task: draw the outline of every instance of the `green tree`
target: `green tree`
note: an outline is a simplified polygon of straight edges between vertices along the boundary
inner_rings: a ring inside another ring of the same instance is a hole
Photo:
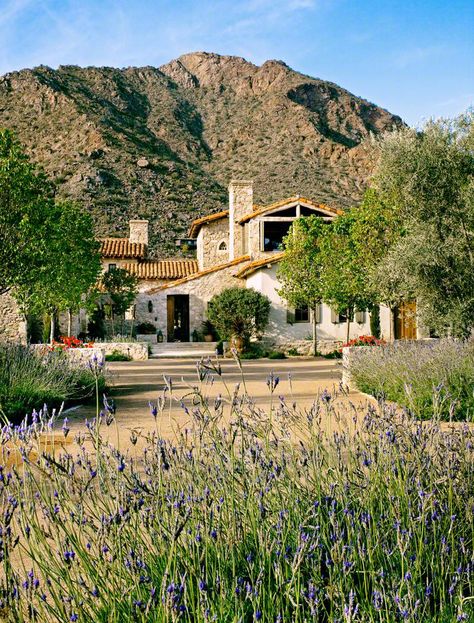
[[[335,311],[346,316],[346,340],[349,341],[351,320],[356,310],[364,310],[371,307],[374,303],[374,295],[366,267],[361,257],[362,251],[359,238],[356,234],[357,215],[351,210],[325,226],[324,234],[320,240],[321,276],[323,300]]]
[[[20,283],[24,286],[32,285],[47,268],[48,258],[48,232],[53,222],[54,200],[53,187],[44,174],[33,165],[23,151],[21,145],[9,130],[0,130],[0,293],[4,293],[14,288]]]
[[[55,337],[55,318],[62,312],[68,312],[68,336],[71,332],[72,312],[78,310],[88,292],[95,285],[100,274],[101,266],[99,249],[100,245],[94,236],[92,218],[77,205],[66,201],[55,202],[51,210],[54,217],[49,227],[47,249],[44,254],[44,270],[38,272],[33,283],[28,281],[24,283],[22,279],[15,291],[18,299],[27,310],[41,310],[46,312],[50,318],[50,342]]]
[[[115,331],[115,316],[123,317],[125,313],[132,305],[138,293],[138,280],[136,276],[131,274],[126,270],[121,268],[117,268],[104,273],[101,282],[103,292],[110,301],[112,312],[112,323],[114,333]]]
[[[380,197],[392,209],[404,226],[404,234],[391,246],[376,270],[380,288],[388,295],[410,292],[417,300],[418,313],[423,323],[436,329],[440,334],[447,333],[460,336],[469,335],[474,324],[474,114],[472,111],[453,120],[429,121],[421,131],[408,128],[389,134],[380,142],[380,156],[374,178],[374,185]]]
[[[228,340],[237,338],[241,342],[240,347],[248,345],[251,337],[258,337],[263,333],[268,323],[270,311],[270,301],[267,297],[251,288],[232,287],[224,290],[211,299],[208,306],[208,318],[213,323],[221,337]]]
[[[312,311],[313,343],[313,353],[316,357],[318,350],[317,327],[317,310],[322,300],[321,263],[320,242],[326,223],[316,216],[309,216],[295,220],[284,240],[285,255],[279,264],[277,276],[282,286],[277,292],[293,307],[307,307]]]

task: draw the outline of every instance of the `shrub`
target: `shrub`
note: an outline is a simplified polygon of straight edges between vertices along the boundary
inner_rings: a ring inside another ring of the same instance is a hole
[[[123,353],[117,350],[113,350],[113,351],[105,356],[105,360],[109,362],[131,361],[133,359],[128,355]]]
[[[151,335],[156,333],[156,328],[154,324],[150,322],[143,322],[138,324],[137,323],[136,330],[137,334]]]
[[[208,316],[221,338],[229,340],[235,336],[241,338],[247,346],[251,337],[260,335],[264,330],[268,322],[270,310],[270,301],[266,296],[251,288],[232,287],[224,290],[211,299],[208,306]]]
[[[291,356],[299,356],[299,351],[295,348],[290,348],[287,352],[288,355]]]
[[[122,438],[118,449],[103,430],[105,417],[92,422],[85,431],[99,452],[40,453],[0,479],[3,575],[2,582],[2,613],[11,621],[140,623],[253,621],[387,623],[410,621],[437,623],[473,620],[472,581],[473,534],[472,489],[474,430],[464,425],[443,430],[435,422],[421,426],[407,414],[397,414],[388,405],[357,411],[358,417],[348,419],[336,406],[336,396],[323,392],[310,407],[302,408],[274,395],[279,380],[272,374],[266,380],[272,400],[257,402],[243,392],[216,401],[204,398],[210,374],[220,377],[221,369],[205,361],[197,366],[202,383],[186,399],[188,430],[167,441],[155,433],[142,436],[142,450],[131,457]],[[42,417],[36,426],[0,429],[1,464],[5,465],[7,449],[15,443],[27,449],[40,447],[50,430]],[[175,399],[168,390],[152,406],[152,415],[159,424]],[[338,433],[323,421],[328,418],[339,426]],[[113,408],[106,407],[109,422],[113,422]],[[131,444],[137,442],[137,431],[130,431]]]
[[[269,353],[268,356],[269,359],[285,359],[286,357],[285,353],[281,351],[274,350]]]
[[[353,365],[351,365],[351,377],[360,390],[395,402],[408,409],[417,417],[424,419],[438,415],[444,419],[474,420],[474,341],[462,342],[443,340],[434,342],[399,342],[379,348],[362,349],[353,355]]]
[[[260,342],[250,342],[247,346],[245,350],[240,356],[241,359],[258,359],[268,357],[269,353],[268,349]]]
[[[341,350],[335,350],[323,355],[324,358],[329,359],[342,359],[342,354]]]
[[[385,341],[379,339],[373,336],[359,336],[342,345],[341,349],[345,347],[358,346],[380,346],[385,345]]]
[[[39,410],[46,403],[51,408],[58,407],[64,402],[81,402],[91,397],[95,389],[95,378],[91,370],[85,365],[77,365],[70,362],[62,351],[48,352],[41,356],[26,347],[15,345],[1,345],[0,350],[0,413],[9,419],[14,421],[22,418],[34,409]],[[105,389],[105,378],[102,372],[99,378],[100,389]]]

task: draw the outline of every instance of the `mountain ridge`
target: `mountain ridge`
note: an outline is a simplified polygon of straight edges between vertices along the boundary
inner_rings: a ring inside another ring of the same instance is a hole
[[[343,209],[359,202],[371,168],[370,138],[403,124],[400,118],[332,83],[295,72],[284,61],[270,60],[259,66],[238,57],[196,51],[179,57],[159,67],[131,67],[127,68],[62,66],[54,69],[44,66],[12,72],[0,77],[0,126],[14,130],[30,155],[57,182],[59,195],[78,201],[93,213],[98,235],[125,235],[129,218],[137,216],[151,220],[151,249],[153,255],[174,254],[174,237],[184,237],[191,219],[221,209],[226,203],[226,187],[231,178],[254,179],[255,203],[263,204],[298,193]]]

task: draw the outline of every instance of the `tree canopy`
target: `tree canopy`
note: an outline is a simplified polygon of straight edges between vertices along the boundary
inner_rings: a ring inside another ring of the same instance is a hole
[[[253,336],[258,337],[265,329],[268,323],[270,311],[270,301],[266,296],[251,288],[231,287],[212,297],[208,305],[208,318],[215,326],[221,338],[228,339],[235,337],[241,337],[246,344]]]
[[[453,120],[429,121],[421,131],[405,128],[388,135],[380,142],[380,156],[374,178],[374,186],[381,200],[390,206],[403,226],[403,233],[389,246],[376,271],[376,278],[380,289],[400,297],[411,296],[417,300],[418,312],[423,323],[437,330],[440,334],[469,335],[474,324],[474,113],[470,112]]]

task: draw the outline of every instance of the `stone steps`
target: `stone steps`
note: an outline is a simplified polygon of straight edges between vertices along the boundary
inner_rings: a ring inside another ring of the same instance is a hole
[[[169,358],[191,358],[198,359],[202,357],[214,356],[218,342],[172,342],[170,343],[159,343],[151,345],[151,350],[150,359]]]

